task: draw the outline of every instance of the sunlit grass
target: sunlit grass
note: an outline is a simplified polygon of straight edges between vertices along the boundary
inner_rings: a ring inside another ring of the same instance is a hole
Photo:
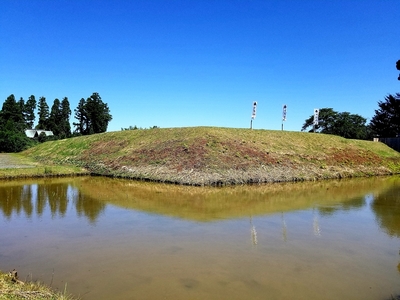
[[[24,282],[17,280],[13,280],[13,276],[11,274],[5,273],[0,272],[0,299],[19,300],[28,299],[37,300],[35,299],[62,300],[70,300],[77,299],[67,293],[67,284],[63,292],[58,292],[54,291],[49,287],[38,282]]]
[[[0,179],[26,178],[35,177],[44,177],[65,176],[88,175],[88,171],[81,168],[82,167],[71,166],[67,166],[54,165],[50,166],[37,166],[29,168],[16,168],[0,169]]]
[[[259,130],[213,127],[188,127],[184,128],[160,128],[140,130],[131,130],[111,132],[57,141],[46,142],[23,152],[21,155],[42,165],[71,165],[84,167],[96,174],[182,184],[197,185],[241,184],[254,182],[293,181],[394,174],[400,171],[400,153],[379,142],[346,139],[338,136],[312,133],[271,130]]]

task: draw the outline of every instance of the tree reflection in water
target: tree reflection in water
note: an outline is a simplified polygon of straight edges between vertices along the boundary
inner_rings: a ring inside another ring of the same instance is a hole
[[[376,220],[380,228],[387,234],[391,237],[400,238],[400,190],[399,186],[393,186],[393,187],[384,192],[374,196],[374,199],[371,205],[372,210],[375,214]],[[400,273],[400,261],[397,266],[397,269]],[[399,255],[400,257],[400,250]]]
[[[88,196],[81,195],[78,190],[68,183],[59,183],[46,182],[38,184],[30,184],[10,186],[0,186],[0,210],[7,219],[11,219],[12,215],[24,213],[30,219],[35,211],[37,216],[42,216],[46,209],[49,209],[52,217],[64,217],[66,213],[69,204],[74,205],[78,214],[87,217],[90,222],[94,223],[100,214],[104,209],[106,204]]]
[[[390,236],[400,238],[400,186],[395,186],[375,196],[371,206],[372,209],[375,214],[377,222],[382,230]]]
[[[323,216],[333,215],[335,212],[342,211],[347,211],[356,209],[360,209],[366,205],[366,202],[364,194],[363,196],[355,197],[346,201],[337,203],[333,206],[327,206],[319,207],[318,209],[319,213]]]

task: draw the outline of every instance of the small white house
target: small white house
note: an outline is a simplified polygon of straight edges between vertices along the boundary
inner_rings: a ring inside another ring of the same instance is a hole
[[[47,136],[52,136],[54,135],[52,131],[42,130],[30,129],[26,129],[25,132],[26,136],[30,138],[35,138],[39,137],[40,134],[43,133]]]

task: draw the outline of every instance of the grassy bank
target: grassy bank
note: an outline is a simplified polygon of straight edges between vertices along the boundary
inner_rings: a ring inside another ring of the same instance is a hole
[[[80,175],[88,175],[89,173],[85,168],[69,165],[42,164],[26,156],[19,153],[4,154],[0,153],[0,179],[32,178],[37,177],[73,176]]]
[[[24,282],[17,279],[13,274],[9,273],[4,273],[0,272],[0,299],[10,299],[14,300],[31,299],[37,299],[60,300],[71,300],[76,299],[69,295],[67,295],[66,291],[62,292],[56,292],[49,287],[39,283],[31,282]]]
[[[112,132],[43,143],[20,154],[27,158],[49,167],[58,166],[66,166],[83,167],[92,174],[193,185],[214,185],[314,180],[324,179],[395,174],[400,172],[400,154],[382,143],[369,141],[351,140],[331,135],[297,132],[206,127],[193,127],[189,128],[163,128]]]

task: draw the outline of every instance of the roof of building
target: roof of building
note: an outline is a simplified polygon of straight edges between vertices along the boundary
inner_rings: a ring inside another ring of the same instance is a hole
[[[32,138],[38,137],[39,135],[43,133],[47,136],[52,136],[54,135],[52,131],[44,130],[31,129],[27,129],[26,131],[25,129],[25,133],[27,137]]]

